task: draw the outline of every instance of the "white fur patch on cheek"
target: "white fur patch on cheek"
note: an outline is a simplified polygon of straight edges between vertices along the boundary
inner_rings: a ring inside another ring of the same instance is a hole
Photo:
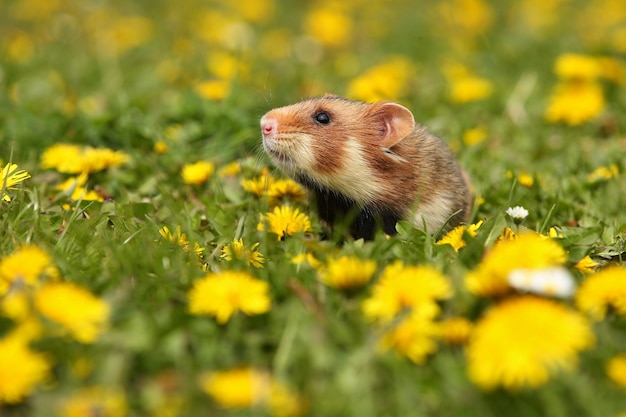
[[[364,204],[368,203],[377,198],[381,188],[372,172],[370,167],[365,158],[363,148],[359,141],[354,138],[350,137],[345,146],[343,158],[345,158],[342,168],[331,176],[326,176],[326,182],[328,187],[338,191],[359,203]]]
[[[415,227],[422,229],[426,226],[426,231],[430,233],[436,232],[448,219],[451,215],[453,197],[443,194],[438,194],[431,197],[429,203],[419,202],[413,218],[413,223]]]

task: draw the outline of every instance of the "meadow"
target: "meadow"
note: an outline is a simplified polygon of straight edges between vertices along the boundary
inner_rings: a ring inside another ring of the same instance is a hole
[[[362,0],[289,2],[284,0],[200,1],[0,0],[0,395],[0,416],[118,417],[129,416],[598,416],[626,416],[626,10],[622,0]],[[392,100],[412,109],[417,121],[445,140],[471,177],[475,199],[470,222],[447,233],[421,230],[401,221],[394,236],[378,233],[373,241],[355,240],[340,232],[328,234],[302,188],[272,167],[261,146],[259,119],[269,109],[329,92],[362,101]]]

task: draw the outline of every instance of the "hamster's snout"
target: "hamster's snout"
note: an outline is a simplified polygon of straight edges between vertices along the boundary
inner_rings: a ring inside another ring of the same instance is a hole
[[[263,117],[260,122],[261,126],[261,130],[264,137],[272,137],[276,136],[277,128],[277,123],[276,119]]]

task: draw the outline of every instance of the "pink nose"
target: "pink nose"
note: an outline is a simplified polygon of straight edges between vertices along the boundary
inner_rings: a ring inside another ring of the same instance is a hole
[[[263,118],[262,120],[261,118],[261,130],[263,135],[266,136],[272,136],[276,134],[277,128],[277,123],[276,119],[269,118],[267,119]]]

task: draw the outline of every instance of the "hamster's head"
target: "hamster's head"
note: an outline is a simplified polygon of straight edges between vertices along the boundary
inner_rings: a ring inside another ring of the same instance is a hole
[[[274,109],[265,114],[260,121],[264,149],[276,165],[286,173],[297,179],[305,178],[322,187],[343,193],[359,202],[367,202],[376,191],[377,186],[365,186],[366,181],[374,182],[378,181],[375,170],[395,155],[388,150],[414,130],[415,123],[412,113],[401,105],[389,102],[379,102],[368,104],[330,95],[322,97],[309,99],[287,106]]]

